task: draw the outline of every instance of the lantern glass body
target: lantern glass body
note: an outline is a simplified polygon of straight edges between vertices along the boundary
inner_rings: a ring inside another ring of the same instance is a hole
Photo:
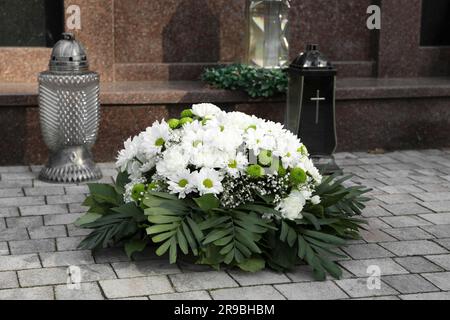
[[[247,19],[248,23],[247,38],[247,62],[248,64],[266,68],[280,68],[287,64],[289,57],[288,33],[289,29],[288,17],[290,8],[290,4],[289,0],[247,0]]]
[[[91,149],[97,138],[100,115],[99,84],[99,74],[89,71],[89,64],[84,47],[77,41],[72,33],[64,33],[62,38],[53,48],[49,64],[49,70],[40,73],[38,78],[39,84],[39,105],[40,121],[43,138],[50,151],[50,156],[47,165],[41,170],[40,179],[55,182],[74,183],[99,179],[102,175],[92,158]]]

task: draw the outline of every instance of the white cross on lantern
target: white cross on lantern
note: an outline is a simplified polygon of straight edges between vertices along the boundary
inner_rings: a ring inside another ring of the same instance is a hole
[[[320,101],[324,101],[326,100],[325,97],[320,97],[320,90],[317,90],[317,94],[316,97],[313,97],[309,100],[314,101],[316,101],[316,114],[315,123],[318,124],[319,120],[319,113]]]

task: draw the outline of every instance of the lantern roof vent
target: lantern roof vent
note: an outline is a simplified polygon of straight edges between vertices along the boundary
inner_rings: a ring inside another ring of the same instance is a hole
[[[80,72],[84,72],[89,70],[89,63],[87,57],[86,52],[82,44],[76,40],[73,33],[62,33],[63,38],[57,42],[53,48],[50,59],[49,66],[50,71],[59,72],[75,73]]]
[[[333,67],[326,57],[318,50],[318,44],[308,44],[305,52],[300,53],[298,57],[294,59],[290,66],[291,68],[300,69],[333,69]]]

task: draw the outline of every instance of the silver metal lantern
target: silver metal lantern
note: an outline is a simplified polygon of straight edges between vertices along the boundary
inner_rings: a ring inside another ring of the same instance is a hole
[[[290,0],[247,0],[247,50],[247,59],[246,63],[260,67],[267,68],[280,68],[286,65],[289,59],[289,45],[288,40]]]
[[[72,33],[63,33],[63,39],[57,42],[53,48],[49,65],[49,70],[39,74],[39,107],[41,128],[44,140],[50,151],[50,158],[48,164],[41,170],[40,179],[47,181],[73,183],[102,178],[102,173],[92,159],[91,149],[96,140],[97,136],[100,117],[99,88],[99,75],[95,72],[89,71],[89,65],[85,50]]]

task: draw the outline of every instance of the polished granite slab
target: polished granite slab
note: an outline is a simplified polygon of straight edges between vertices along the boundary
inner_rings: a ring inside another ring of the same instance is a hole
[[[126,82],[106,82],[101,84],[101,101],[103,105],[140,105],[193,103],[205,101],[220,103],[231,103],[253,101],[241,92],[230,91],[215,89],[199,81],[167,81],[163,82],[147,81],[130,81]],[[364,78],[346,78],[337,80],[337,100],[383,99],[402,98],[438,97],[450,97],[450,78],[404,78],[400,79]],[[37,83],[0,83],[0,106],[37,106]],[[278,97],[268,101],[283,101],[284,97]]]

